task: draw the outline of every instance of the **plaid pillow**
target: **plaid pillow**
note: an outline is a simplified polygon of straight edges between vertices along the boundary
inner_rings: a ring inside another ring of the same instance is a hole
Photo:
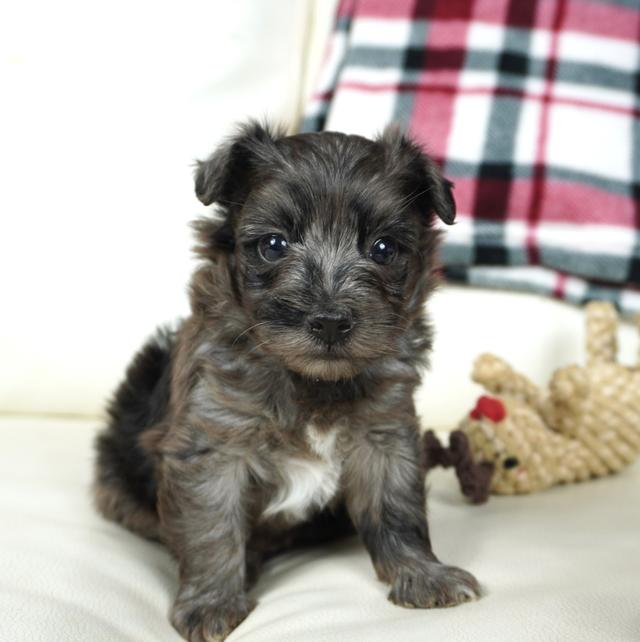
[[[542,292],[579,303],[592,298],[613,299],[625,312],[640,310],[640,49],[640,4],[635,0],[342,0],[318,89],[310,104],[302,128],[306,131],[329,129],[372,135],[390,121],[400,121],[430,152],[454,182],[459,214],[458,223],[448,230],[442,256],[445,272],[451,280]]]

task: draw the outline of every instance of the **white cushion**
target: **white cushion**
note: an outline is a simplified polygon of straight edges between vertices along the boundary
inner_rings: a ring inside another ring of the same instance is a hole
[[[555,369],[572,363],[585,364],[585,320],[582,308],[537,295],[466,287],[445,286],[439,290],[428,305],[435,328],[435,338],[430,370],[424,375],[422,385],[416,394],[416,406],[426,426],[450,429],[474,407],[476,398],[484,391],[470,380],[473,359],[483,352],[493,352],[510,362],[514,368],[527,376],[536,384],[545,387]],[[621,322],[618,333],[619,359],[628,364],[637,363],[640,340],[637,329],[630,321]]]
[[[534,295],[445,285],[437,292],[427,306],[436,330],[431,364],[416,394],[416,406],[425,426],[450,430],[473,406],[482,389],[470,380],[472,362],[481,352],[494,351],[538,384],[544,387],[555,368],[573,363],[584,363],[584,314],[579,308]],[[100,416],[106,400],[122,377],[126,364],[140,345],[147,331],[142,328],[136,333],[132,322],[131,327],[124,325],[114,338],[105,337],[111,352],[107,353],[100,336],[93,336],[94,343],[77,343],[63,332],[65,339],[60,343],[49,336],[54,346],[21,362],[19,357],[25,347],[15,346],[15,352],[0,371],[0,394],[5,393],[5,410],[48,413],[73,413]],[[636,329],[630,322],[623,322],[619,330],[620,359],[627,363],[635,362],[639,343]],[[59,362],[42,363],[58,351]],[[103,319],[102,332],[109,333],[107,319]],[[5,338],[10,358],[11,337]],[[147,329],[154,324],[145,316]]]
[[[430,521],[435,550],[444,561],[465,567],[477,575],[487,593],[481,600],[455,608],[425,611],[400,609],[386,601],[387,587],[376,580],[373,569],[363,547],[354,539],[338,545],[288,555],[269,562],[255,592],[259,606],[228,640],[251,642],[354,642],[447,640],[472,641],[517,639],[523,641],[560,640],[582,642],[637,640],[640,563],[638,552],[640,466],[636,465],[617,476],[522,497],[495,497],[482,507],[466,505],[449,470],[431,474]],[[178,642],[179,638],[166,619],[177,584],[176,564],[161,546],[144,541],[95,515],[90,503],[91,449],[97,422],[0,418],[0,516],[0,637],[3,641],[128,642]]]

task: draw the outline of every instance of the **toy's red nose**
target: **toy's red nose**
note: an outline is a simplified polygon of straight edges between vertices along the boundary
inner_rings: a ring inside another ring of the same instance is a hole
[[[494,422],[502,421],[506,415],[506,411],[502,402],[498,399],[487,396],[480,396],[475,407],[470,413],[470,417],[477,420],[485,417]]]

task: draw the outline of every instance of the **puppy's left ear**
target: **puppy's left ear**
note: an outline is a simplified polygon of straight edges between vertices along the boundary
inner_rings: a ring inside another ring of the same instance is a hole
[[[429,157],[419,145],[408,138],[401,130],[398,125],[393,124],[387,127],[378,140],[384,146],[391,172],[397,173],[405,184],[407,191],[409,202],[414,203],[416,207],[427,214],[435,213],[443,222],[450,225],[454,222],[456,214],[456,206],[452,191],[453,183],[442,176],[440,169],[433,159]]]

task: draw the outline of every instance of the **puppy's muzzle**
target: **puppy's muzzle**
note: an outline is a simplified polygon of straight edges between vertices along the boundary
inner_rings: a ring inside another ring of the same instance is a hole
[[[353,328],[353,321],[351,315],[346,312],[324,312],[310,316],[307,322],[307,326],[311,334],[318,339],[329,345],[334,345],[342,342],[347,339]]]

